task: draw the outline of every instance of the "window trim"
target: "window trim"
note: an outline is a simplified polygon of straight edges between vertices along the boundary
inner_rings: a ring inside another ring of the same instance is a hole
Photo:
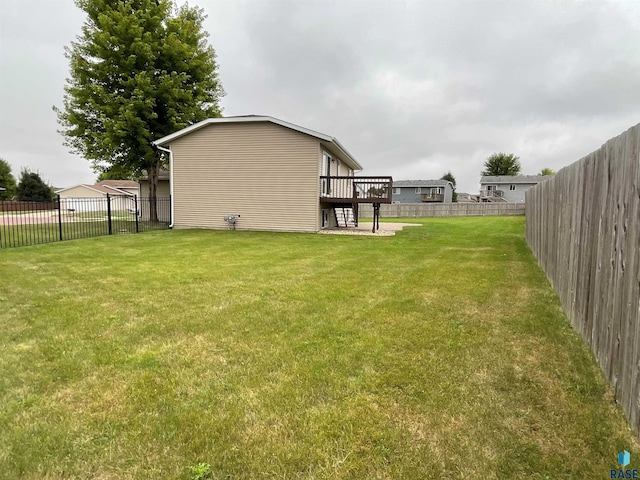
[[[414,193],[417,194],[421,194],[421,187],[415,187]]]

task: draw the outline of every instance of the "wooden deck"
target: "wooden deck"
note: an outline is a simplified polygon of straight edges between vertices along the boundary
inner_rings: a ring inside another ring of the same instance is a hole
[[[421,195],[421,201],[424,202],[440,202],[440,203],[444,202],[444,194],[425,194]]]
[[[366,177],[344,176],[320,176],[320,201],[325,203],[338,204],[360,204],[364,203],[373,204],[390,204],[392,200],[392,177]]]

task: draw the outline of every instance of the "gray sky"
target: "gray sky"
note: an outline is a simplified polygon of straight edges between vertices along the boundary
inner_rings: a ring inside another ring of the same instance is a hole
[[[640,2],[636,0],[610,2],[524,1],[341,1],[193,0],[189,3],[203,7],[208,15],[205,25],[218,56],[221,78],[227,94],[222,103],[225,115],[258,114],[269,115],[337,137],[365,168],[363,174],[392,176],[396,179],[435,179],[450,170],[458,180],[458,191],[477,192],[483,162],[489,154],[500,151],[520,155],[524,174],[536,174],[543,166],[557,170],[596,149],[609,138],[640,122]],[[52,105],[61,105],[68,65],[62,49],[79,33],[84,17],[71,0],[0,0],[0,156],[12,165],[16,178],[22,166],[38,170],[46,181],[60,188],[95,180],[88,161],[68,153],[62,142]]]

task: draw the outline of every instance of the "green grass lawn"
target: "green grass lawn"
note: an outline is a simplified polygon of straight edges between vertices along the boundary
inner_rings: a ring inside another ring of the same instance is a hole
[[[96,238],[0,251],[0,479],[192,479],[197,464],[213,479],[285,478],[326,479],[524,478],[531,479],[608,478],[619,450],[630,450],[634,469],[640,450],[589,351],[571,329],[552,290],[523,239],[524,217],[469,218],[410,220],[424,226],[409,228],[393,237],[382,237],[183,230]]]

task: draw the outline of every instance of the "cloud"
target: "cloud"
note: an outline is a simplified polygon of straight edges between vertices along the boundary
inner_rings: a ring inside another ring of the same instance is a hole
[[[494,151],[513,152],[521,157],[524,173],[535,173],[545,166],[556,170],[574,161],[640,120],[640,6],[637,2],[457,1],[438,2],[410,1],[317,1],[201,0],[197,3],[210,15],[205,24],[218,55],[221,76],[227,95],[223,101],[226,115],[267,114],[338,137],[365,168],[367,174],[389,174],[398,179],[435,179],[450,169],[456,177],[461,191],[477,191],[482,162]],[[12,156],[42,169],[59,184],[77,183],[79,165],[88,172],[88,162],[58,152],[64,151],[50,106],[60,103],[67,66],[61,50],[78,32],[83,16],[67,2],[38,2],[35,17],[26,31],[20,28],[30,16],[36,2],[3,1],[0,53],[3,66],[1,73],[0,156]]]

